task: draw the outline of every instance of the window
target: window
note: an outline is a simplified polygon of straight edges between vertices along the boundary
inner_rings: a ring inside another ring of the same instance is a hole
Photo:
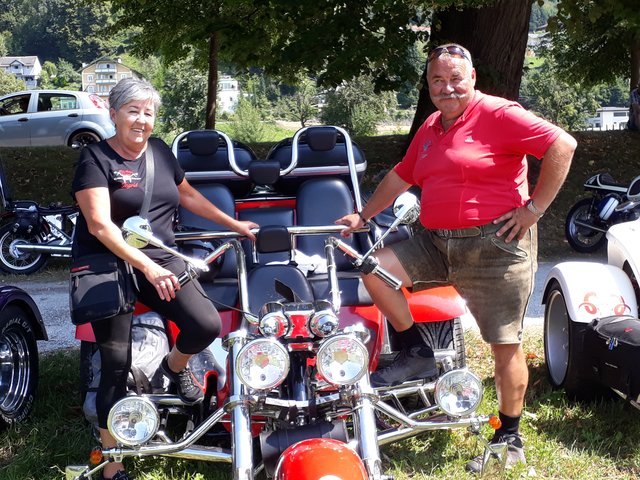
[[[94,80],[94,75],[92,74],[88,74],[87,77],[87,81],[89,82],[93,82]]]
[[[22,114],[27,112],[31,94],[23,94],[10,97],[0,102],[0,115],[13,115]]]
[[[121,73],[120,76],[120,78],[121,80],[126,78],[129,76],[125,73]]]
[[[91,93],[95,93],[95,87],[92,85],[91,85],[87,87],[87,92]]]
[[[52,93],[43,93],[39,95],[38,102],[38,111],[48,111],[71,110],[78,108],[78,102],[76,97],[70,94]]]
[[[616,111],[618,112],[614,112],[613,115],[615,117],[626,117],[628,113],[627,111]]]

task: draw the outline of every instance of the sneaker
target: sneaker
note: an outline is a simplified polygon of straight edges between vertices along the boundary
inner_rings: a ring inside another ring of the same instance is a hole
[[[169,378],[171,382],[175,384],[177,389],[177,393],[182,402],[188,405],[192,405],[203,400],[204,396],[203,388],[199,384],[188,367],[177,373],[173,372],[168,365],[167,357],[165,356],[161,363],[160,367],[163,374]]]
[[[429,347],[422,345],[412,347],[407,350],[403,349],[396,356],[390,365],[373,373],[370,378],[372,386],[376,387],[393,386],[398,385],[406,381],[422,379],[431,377],[437,374],[437,369],[433,351]]]
[[[496,433],[490,443],[492,444],[499,443],[506,443],[507,445],[506,461],[505,468],[511,468],[518,463],[522,463],[526,465],[526,459],[524,454],[523,443],[519,434],[500,434]],[[470,460],[466,465],[466,470],[470,472],[478,474],[482,472],[483,455],[479,455]]]

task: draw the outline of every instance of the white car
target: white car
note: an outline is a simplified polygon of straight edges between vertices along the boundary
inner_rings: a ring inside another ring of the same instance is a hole
[[[39,146],[62,145],[79,147],[108,138],[116,132],[110,118],[107,104],[96,94],[78,91],[60,90],[31,90],[12,93],[0,98],[0,146]]]

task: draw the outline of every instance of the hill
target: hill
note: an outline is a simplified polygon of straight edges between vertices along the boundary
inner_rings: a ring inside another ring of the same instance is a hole
[[[593,132],[573,132],[578,142],[578,146],[568,178],[557,198],[539,223],[539,250],[541,259],[550,259],[571,256],[584,256],[573,252],[567,244],[564,234],[564,220],[569,209],[579,197],[584,196],[583,184],[587,177],[598,172],[607,171],[620,182],[628,182],[640,173],[640,133],[624,131]],[[45,204],[53,201],[70,202],[70,183],[77,152],[66,147],[39,147],[35,148],[0,148],[0,156],[5,166],[6,175],[14,198],[34,200]],[[364,180],[365,188],[373,188],[380,172],[392,167],[401,157],[406,139],[404,135],[384,136],[360,138],[355,140],[363,150],[368,161],[368,170]],[[530,159],[530,181],[534,186],[539,170],[539,161]],[[272,144],[257,144],[252,146],[259,158],[263,158]]]

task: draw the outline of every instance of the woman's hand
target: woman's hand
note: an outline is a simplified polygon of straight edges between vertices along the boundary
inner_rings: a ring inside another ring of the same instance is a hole
[[[259,228],[259,225],[254,222],[250,221],[236,221],[236,225],[233,228],[234,231],[248,238],[253,241],[257,240],[255,236],[251,231],[252,228]]]
[[[151,261],[143,271],[147,279],[156,289],[160,298],[163,300],[170,301],[176,296],[176,291],[180,289],[180,284],[176,275],[170,271]]]

